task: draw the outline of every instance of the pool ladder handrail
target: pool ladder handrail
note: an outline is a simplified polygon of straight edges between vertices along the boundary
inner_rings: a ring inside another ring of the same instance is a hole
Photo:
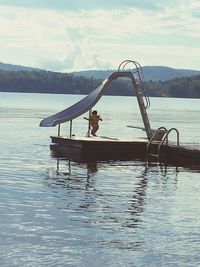
[[[179,131],[175,128],[171,128],[168,130],[164,127],[159,127],[153,134],[147,145],[146,156],[146,162],[148,162],[149,155],[150,156],[157,157],[157,162],[160,162],[160,152],[161,148],[165,141],[165,144],[167,147],[168,143],[168,137],[170,132],[175,131],[176,133],[176,138],[177,136],[176,142],[176,146],[178,147],[180,143],[179,140],[180,139],[179,135]],[[149,151],[151,143],[152,144],[158,144],[157,154],[151,153],[150,155]],[[156,138],[159,133],[161,133],[161,138],[160,140],[156,140]],[[164,132],[163,135],[162,134],[162,132]]]

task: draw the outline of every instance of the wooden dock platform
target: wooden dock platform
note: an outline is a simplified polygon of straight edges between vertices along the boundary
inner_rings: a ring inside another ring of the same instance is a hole
[[[144,138],[130,139],[123,139],[104,137],[80,137],[74,136],[70,137],[58,136],[51,136],[51,143],[50,148],[54,156],[59,157],[63,157],[76,162],[90,162],[99,161],[122,160],[137,160],[146,161],[147,146],[148,140]],[[168,146],[162,145],[160,152],[159,161],[171,165],[178,166],[182,166],[196,168],[200,168],[200,145],[186,144],[182,144],[179,146],[169,143]],[[151,156],[148,157],[148,161],[154,162],[158,161],[158,158]],[[158,145],[156,142],[152,144],[153,153],[157,150]]]

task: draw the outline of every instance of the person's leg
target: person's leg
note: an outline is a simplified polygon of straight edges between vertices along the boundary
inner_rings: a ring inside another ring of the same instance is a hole
[[[96,136],[96,133],[99,127],[97,126],[93,127],[92,126],[91,134],[94,136]]]
[[[95,135],[94,128],[93,126],[91,129],[91,135],[94,136]]]

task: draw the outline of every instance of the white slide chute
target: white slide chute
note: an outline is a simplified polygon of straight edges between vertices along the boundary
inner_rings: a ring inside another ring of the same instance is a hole
[[[45,118],[40,122],[40,126],[43,127],[53,127],[59,124],[61,124],[72,120],[78,117],[86,112],[94,106],[98,101],[101,97],[105,88],[107,87],[111,80],[107,79],[102,83],[102,84],[90,93],[84,98],[78,102],[66,109],[49,117]]]
[[[53,127],[59,124],[61,124],[72,120],[78,117],[83,114],[89,110],[98,102],[102,95],[105,89],[111,82],[111,81],[116,79],[120,77],[125,77],[132,78],[133,74],[130,72],[119,72],[119,71],[111,74],[107,79],[103,81],[101,85],[91,92],[84,98],[78,102],[66,109],[49,117],[43,119],[40,123],[40,127]]]

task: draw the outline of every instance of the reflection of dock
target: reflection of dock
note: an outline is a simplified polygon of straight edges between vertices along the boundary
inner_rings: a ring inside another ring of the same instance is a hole
[[[55,204],[58,208],[70,213],[71,209],[78,213],[77,220],[81,220],[80,214],[84,213],[84,217],[88,223],[100,223],[110,225],[111,229],[113,226],[113,222],[118,224],[123,227],[132,228],[140,227],[144,218],[142,215],[145,210],[146,201],[149,197],[149,193],[153,193],[151,188],[152,184],[149,185],[149,178],[152,177],[152,172],[155,172],[156,179],[153,189],[156,185],[160,188],[161,184],[165,189],[170,176],[166,176],[167,167],[163,173],[157,165],[147,167],[144,163],[139,162],[135,163],[131,162],[92,163],[88,164],[83,163],[79,164],[65,160],[57,159],[57,164],[56,169],[47,176],[45,180],[46,185],[51,188],[53,192],[59,199]],[[170,191],[172,183],[176,187],[176,183],[170,181]],[[175,169],[170,167],[170,173]],[[177,177],[178,171],[177,173],[171,177]],[[116,171],[114,176],[112,170]]]
[[[79,162],[103,161],[112,160],[132,160],[137,159],[145,161],[146,155],[146,151],[148,140],[146,139],[135,139],[135,140],[107,138],[103,137],[92,138],[90,137],[75,137],[51,136],[52,143],[51,145],[51,149],[54,154],[59,157],[64,157],[71,160]],[[195,146],[190,144],[177,146],[172,144],[168,144],[167,146],[163,144],[162,148],[160,151],[160,162],[163,162],[177,166],[200,167],[200,146]],[[152,144],[152,148],[156,150],[158,145],[159,144]],[[154,157],[151,161],[157,161]]]
[[[57,158],[57,164],[56,175],[58,176],[62,176],[66,178],[70,178],[71,174],[72,174],[71,169],[71,162],[70,160],[66,161],[65,160],[62,162],[65,162],[65,170],[66,168],[66,162],[69,162],[67,163],[68,171],[64,170],[66,171],[60,170],[60,160],[61,159]],[[95,162],[88,162],[86,163],[87,171],[87,176],[85,177],[89,178],[98,171],[97,162],[93,161]]]

